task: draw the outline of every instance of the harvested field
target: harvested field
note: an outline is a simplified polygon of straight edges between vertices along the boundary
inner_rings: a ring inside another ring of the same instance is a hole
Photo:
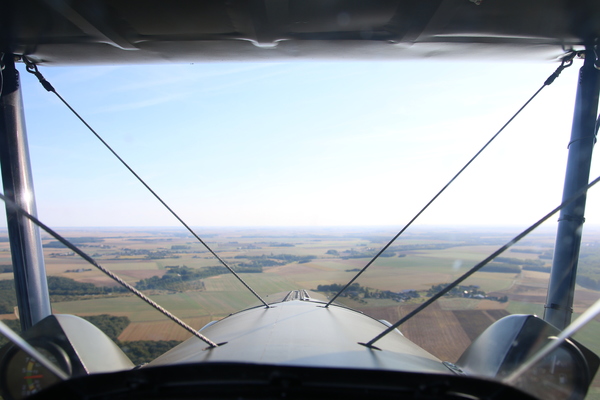
[[[471,341],[475,340],[485,329],[498,319],[509,314],[503,310],[490,310],[491,313],[481,310],[455,310],[453,313],[459,321],[465,332]],[[493,315],[502,315],[498,318],[494,318]]]
[[[190,333],[172,321],[169,320],[165,321],[143,322],[132,323],[119,335],[118,340],[123,341],[150,340],[177,340],[182,341],[192,337]],[[183,320],[195,329],[200,329],[213,319],[208,316],[191,318]]]
[[[401,332],[412,341],[442,360],[455,362],[475,338],[490,325],[497,320],[509,314],[506,310],[480,310],[476,309],[470,310],[443,310],[438,303],[434,303],[400,327]],[[360,310],[377,319],[384,319],[393,323],[416,308],[418,305],[379,307],[364,308]]]
[[[471,341],[461,326],[461,324],[451,311],[442,310],[439,304],[435,303],[425,309],[419,314],[401,326],[400,329],[405,336],[418,345],[442,360],[447,361],[456,361]],[[416,305],[398,306],[363,309],[362,311],[378,319],[385,319],[393,323],[416,308]]]
[[[468,346],[471,342],[461,325],[460,321],[456,318],[452,311],[445,311],[437,304],[435,303],[428,307],[415,317],[405,323],[401,330],[407,337],[415,343],[444,361],[456,361]],[[418,306],[406,306],[401,309],[404,315],[415,309]]]
[[[8,272],[10,273],[0,273],[0,280],[9,280],[14,279],[14,276],[12,272]]]
[[[507,295],[509,300],[513,301],[533,303],[544,304],[546,299],[547,283],[543,286],[540,282],[540,286],[530,284],[526,285],[520,284],[515,285],[508,290],[504,292],[493,292],[487,294],[490,296],[495,296],[499,297]]]
[[[469,298],[457,297],[452,298],[444,297],[437,301],[440,305],[443,310],[468,310],[477,308],[484,300],[473,299]]]
[[[509,313],[509,312],[504,309],[491,309],[484,311],[492,318],[493,322],[494,322],[510,314]]]
[[[573,308],[574,308],[574,312],[579,313],[583,312],[593,304],[600,298],[600,292],[584,289],[578,286],[575,292]]]

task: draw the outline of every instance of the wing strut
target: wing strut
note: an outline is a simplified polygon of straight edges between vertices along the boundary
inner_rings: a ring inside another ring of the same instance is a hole
[[[593,147],[596,140],[596,119],[600,89],[600,73],[597,54],[598,40],[586,46],[584,64],[580,70],[576,98],[567,165],[563,193],[563,201],[588,184]],[[556,238],[554,254],[545,308],[544,319],[561,330],[570,324],[571,318],[577,268],[584,218],[586,199],[585,195],[561,210]]]
[[[31,168],[25,126],[19,76],[14,64],[14,55],[5,53],[2,60],[2,71],[0,71],[2,82],[0,98],[0,162],[4,191],[9,199],[32,215],[36,215],[36,208]],[[52,313],[51,309],[39,228],[28,219],[7,207],[7,223],[14,274],[21,328],[25,330]]]

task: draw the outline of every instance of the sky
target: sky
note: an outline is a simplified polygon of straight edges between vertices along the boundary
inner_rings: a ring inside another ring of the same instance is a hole
[[[548,62],[467,62],[422,60],[395,62],[323,62],[207,63],[130,66],[40,67],[40,71],[55,88],[190,226],[404,226],[542,84],[559,64]],[[545,90],[419,219],[415,225],[503,225],[528,226],[560,203],[578,72],[583,61],[578,61]],[[179,224],[67,109],[20,65],[25,111],[39,218],[54,227],[145,226],[175,226]],[[599,195],[592,191],[588,197],[587,224],[600,224]],[[593,162],[591,180],[600,174],[599,162]]]

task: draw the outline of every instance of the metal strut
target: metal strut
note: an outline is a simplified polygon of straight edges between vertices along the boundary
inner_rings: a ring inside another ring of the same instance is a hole
[[[0,162],[4,191],[9,199],[32,215],[36,215],[36,207],[28,148],[18,70],[15,69],[13,54],[6,54],[3,59],[4,63],[2,72],[3,84],[0,100]],[[7,207],[7,223],[15,280],[15,286],[21,325],[23,331],[52,313],[51,310],[39,228],[26,218]]]
[[[592,43],[586,46],[584,64],[580,70],[576,98],[570,142],[568,148],[568,157],[563,194],[563,201],[588,184],[593,147],[596,140],[596,119],[600,89],[600,72],[596,67],[597,58],[595,49],[596,43]],[[572,308],[576,279],[577,266],[580,248],[586,200],[585,194],[561,211],[558,226],[553,260],[544,315],[544,319],[561,330],[568,326],[571,320]]]

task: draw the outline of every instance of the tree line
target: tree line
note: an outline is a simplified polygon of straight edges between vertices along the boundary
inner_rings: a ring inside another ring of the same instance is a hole
[[[166,273],[162,277],[158,276],[153,276],[136,282],[135,287],[139,290],[173,290],[178,291],[203,288],[203,284],[194,281],[213,276],[225,274],[230,272],[225,267],[219,266],[212,266],[200,269],[191,268],[184,265],[169,268]]]
[[[73,296],[108,295],[116,295],[128,293],[127,289],[119,286],[115,287],[97,286],[91,283],[87,283],[79,282],[69,278],[62,277],[50,276],[48,279],[48,288],[51,301],[58,301],[73,300]],[[14,309],[17,305],[17,301],[14,280],[0,280],[0,314],[6,314],[13,313]]]
[[[236,259],[247,259],[251,261],[253,265],[258,266],[266,267],[275,266],[279,266],[294,262],[303,263],[307,263],[317,258],[317,256],[313,255],[304,255],[278,254],[274,254],[266,255],[264,254],[259,256],[241,255],[233,257]]]

